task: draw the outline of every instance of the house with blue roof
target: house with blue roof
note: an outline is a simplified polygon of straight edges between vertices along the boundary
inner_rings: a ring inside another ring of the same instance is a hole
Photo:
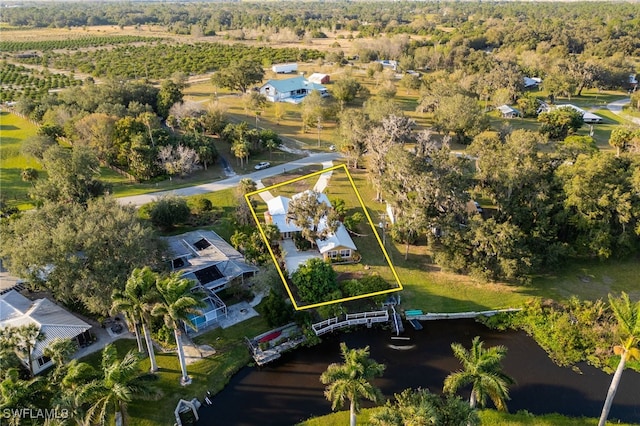
[[[319,91],[323,97],[329,96],[328,90],[322,84],[314,83],[301,76],[279,80],[269,80],[259,89],[260,93],[265,96],[268,101],[273,102],[288,102],[296,104],[301,102],[308,94],[315,90]]]

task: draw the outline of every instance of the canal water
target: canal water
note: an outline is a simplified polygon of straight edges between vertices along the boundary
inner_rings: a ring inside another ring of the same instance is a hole
[[[344,341],[351,349],[370,345],[371,357],[387,366],[383,377],[374,382],[388,398],[407,388],[427,388],[433,392],[440,392],[446,375],[460,368],[450,349],[451,342],[459,342],[468,348],[474,336],[479,335],[487,347],[501,344],[509,349],[503,364],[505,372],[515,378],[517,383],[510,390],[511,399],[507,404],[511,412],[525,410],[537,414],[556,412],[571,416],[598,417],[612,377],[583,363],[572,369],[556,366],[539,346],[523,332],[497,332],[471,320],[422,321],[424,328],[417,332],[407,325],[404,335],[412,340],[391,340],[392,331],[379,329],[362,329],[323,336],[323,342],[315,347],[297,349],[271,364],[260,368],[245,367],[234,377],[223,391],[213,397],[211,406],[204,405],[199,411],[201,418],[197,425],[236,425],[240,426],[275,425],[293,425],[308,418],[331,413],[331,406],[323,394],[324,387],[318,378],[331,362],[341,362],[339,344]],[[626,369],[623,375],[609,418],[640,424],[640,374]],[[467,390],[460,395],[468,399],[469,394]],[[405,346],[401,351],[397,346]]]

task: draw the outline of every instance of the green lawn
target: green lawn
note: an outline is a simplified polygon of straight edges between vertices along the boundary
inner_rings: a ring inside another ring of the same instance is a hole
[[[543,426],[589,426],[598,424],[598,419],[594,418],[576,418],[568,417],[557,414],[552,414],[537,416],[524,412],[519,412],[514,414],[498,412],[494,410],[480,410],[479,413],[482,425],[495,426],[524,426],[528,425]],[[307,420],[297,426],[342,426],[349,423],[349,411],[340,411],[335,413]],[[372,414],[376,412],[378,408],[362,409],[357,416],[357,425],[367,425]],[[631,424],[625,423],[615,423],[624,426],[632,426]]]
[[[627,292],[633,299],[640,299],[640,282],[638,278],[640,271],[640,258],[635,258],[621,260],[615,259],[604,261],[593,260],[575,261],[566,264],[562,270],[554,274],[543,275],[535,278],[532,285],[535,289],[534,294],[547,298],[560,299],[565,299],[574,295],[586,300],[606,299],[609,293],[618,294],[623,291]]]
[[[187,366],[188,373],[193,379],[192,384],[187,387],[180,386],[179,381],[181,374],[179,362],[176,353],[160,353],[156,355],[159,368],[158,381],[154,383],[162,392],[162,397],[156,401],[148,401],[136,400],[129,404],[128,408],[130,425],[171,425],[175,422],[173,412],[179,399],[190,400],[194,397],[202,399],[208,389],[214,394],[222,390],[234,373],[252,360],[243,340],[244,336],[252,337],[270,329],[261,317],[255,317],[225,330],[219,328],[204,334],[195,339],[198,344],[208,344],[217,350],[216,354]],[[116,346],[121,357],[129,350],[136,348],[135,340],[130,339],[116,341]],[[88,362],[96,368],[100,365],[101,353],[95,353],[82,360]],[[146,357],[141,363],[141,371],[149,371],[149,361]]]
[[[37,134],[37,127],[27,120],[6,111],[0,111],[0,135],[1,139],[0,150],[0,197],[6,201],[9,206],[14,206],[24,210],[32,207],[28,193],[31,187],[31,183],[22,181],[21,176],[22,170],[28,168],[38,169],[39,179],[46,178],[46,174],[39,163],[34,159],[20,155],[20,147],[23,140]]]

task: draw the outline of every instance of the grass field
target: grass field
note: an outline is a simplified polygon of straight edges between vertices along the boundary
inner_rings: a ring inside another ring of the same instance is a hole
[[[573,418],[555,414],[535,416],[525,412],[519,412],[514,414],[498,412],[494,410],[480,410],[479,415],[482,425],[499,426],[592,426],[598,425],[598,419],[594,418]],[[342,426],[349,423],[349,411],[340,411],[332,414],[311,419],[301,423],[297,426]],[[372,414],[376,412],[377,408],[362,409],[357,416],[357,425],[368,425]],[[624,426],[632,426],[631,424],[623,423],[615,423]]]
[[[37,127],[27,120],[1,109],[0,114],[0,197],[10,206],[14,206],[23,209],[31,207],[28,191],[31,187],[31,183],[23,181],[21,177],[22,170],[28,168],[36,169],[40,179],[46,178],[46,174],[38,162],[34,159],[21,155],[20,148],[22,141],[37,134]]]

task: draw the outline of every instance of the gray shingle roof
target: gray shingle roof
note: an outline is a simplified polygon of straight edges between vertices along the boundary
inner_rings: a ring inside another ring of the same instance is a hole
[[[197,280],[193,272],[215,265],[225,277],[214,282],[228,281],[247,272],[258,272],[257,267],[244,263],[244,257],[220,236],[213,231],[207,230],[198,230],[179,235],[163,238],[168,242],[171,259],[183,258],[186,266],[178,268],[185,278]],[[208,246],[199,250],[196,246]],[[209,286],[213,283],[200,283]]]

